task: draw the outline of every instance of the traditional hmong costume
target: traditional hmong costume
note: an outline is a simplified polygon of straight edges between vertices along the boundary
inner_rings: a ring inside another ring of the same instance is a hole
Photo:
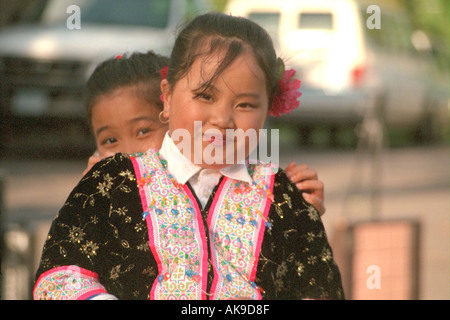
[[[302,198],[301,193],[288,179],[282,170],[274,170],[272,165],[254,164],[231,168],[222,176],[204,206],[194,190],[192,178],[200,173],[192,171],[190,176],[179,177],[191,169],[183,168],[178,175],[173,175],[163,155],[167,136],[160,153],[156,149],[130,156],[117,154],[96,164],[74,189],[53,223],[45,244],[34,290],[34,299],[87,299],[112,296],[121,299],[225,299],[237,297],[247,297],[255,299],[342,299],[343,295],[340,273],[333,259],[323,226],[317,211]]]

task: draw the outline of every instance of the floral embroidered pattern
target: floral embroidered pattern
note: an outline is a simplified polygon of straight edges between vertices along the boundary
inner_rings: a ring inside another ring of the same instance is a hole
[[[267,183],[274,178],[273,172],[268,173],[265,166],[263,171],[253,169],[255,185],[251,186],[243,182],[224,179],[215,197],[217,199],[211,207],[208,222],[210,245],[213,255],[211,260],[215,275],[211,294],[205,292],[206,284],[207,264],[206,236],[202,226],[201,215],[193,197],[189,197],[189,190],[177,184],[163,166],[156,152],[149,151],[145,158],[132,159],[136,169],[144,207],[144,215],[148,225],[152,250],[155,254],[159,264],[159,274],[153,287],[151,297],[162,299],[195,299],[204,298],[207,293],[213,299],[221,299],[246,296],[256,299],[260,298],[259,288],[254,282],[258,254],[264,232],[265,222],[270,206],[267,194],[271,194],[273,183]]]
[[[246,183],[225,178],[216,193],[215,200],[210,209],[210,215],[208,221],[210,236],[214,243],[211,247],[213,266],[215,270],[215,277],[212,289],[212,299],[227,299],[235,297],[249,297],[253,299],[260,299],[263,289],[255,283],[256,266],[258,262],[259,251],[262,243],[268,214],[271,202],[268,196],[273,188],[272,174],[267,174],[267,167],[263,166],[252,171],[254,183],[251,187]],[[244,191],[235,192],[244,189]]]
[[[207,264],[207,251],[203,238],[201,214],[188,197],[182,186],[176,184],[166,171],[157,153],[151,150],[146,157],[132,158],[137,175],[144,211],[143,216],[147,222],[151,249],[158,263],[158,275],[152,287],[151,294],[152,299],[205,299]]]
[[[106,293],[105,288],[99,283],[97,274],[80,268],[76,266],[68,266],[65,267],[53,269],[49,272],[43,274],[36,283],[34,294],[34,299],[57,300],[68,300],[87,299],[99,293]]]

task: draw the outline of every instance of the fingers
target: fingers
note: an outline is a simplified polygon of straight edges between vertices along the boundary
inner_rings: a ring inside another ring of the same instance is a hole
[[[115,154],[115,152],[110,151],[106,151],[108,152],[105,152],[105,154],[101,156],[101,159],[112,156],[116,155]]]
[[[305,164],[297,165],[291,163],[285,170],[287,177],[294,183],[303,182],[301,181],[308,180],[318,180],[318,176],[317,171],[311,168],[310,168],[306,165]]]
[[[86,175],[95,164],[107,156],[102,156],[94,155],[90,157],[89,156],[88,163],[86,170],[83,172],[83,176]]]
[[[294,162],[290,162],[288,166],[285,168],[285,172],[287,173],[293,170],[296,165],[296,163]]]
[[[89,172],[92,167],[93,166],[88,166],[84,171],[82,174],[83,177]]]
[[[322,181],[316,180],[306,180],[295,184],[297,185],[296,186],[300,191],[312,194],[319,198],[323,200],[324,196],[324,184]]]
[[[323,182],[316,180],[307,180],[300,183],[297,183],[296,186],[299,190],[303,192],[303,196],[306,201],[315,207],[318,211],[321,216],[325,213],[324,194],[324,186]]]
[[[320,215],[323,215],[325,212],[324,197],[324,183],[318,180],[318,176],[316,170],[310,168],[305,164],[297,165],[292,161],[285,169],[286,174],[290,180],[294,183],[299,190],[303,192],[303,196],[305,200],[317,209]]]
[[[316,208],[319,213],[320,217],[321,216],[325,213],[326,209],[323,200],[317,197],[312,194],[308,193],[303,193],[303,196],[306,201]]]

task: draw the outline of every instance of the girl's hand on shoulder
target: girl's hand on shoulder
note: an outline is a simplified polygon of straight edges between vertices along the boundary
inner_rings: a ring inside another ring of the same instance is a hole
[[[292,162],[286,167],[285,172],[287,176],[296,186],[303,194],[304,199],[318,210],[319,214],[322,215],[325,213],[324,196],[324,185],[322,181],[318,180],[318,176],[316,170],[309,168],[306,164],[302,164],[298,165],[294,162]]]
[[[115,154],[111,152],[109,152],[105,155],[101,156],[96,152],[88,159],[88,163],[87,167],[83,173],[83,176],[85,176],[96,163],[107,157],[112,156]]]

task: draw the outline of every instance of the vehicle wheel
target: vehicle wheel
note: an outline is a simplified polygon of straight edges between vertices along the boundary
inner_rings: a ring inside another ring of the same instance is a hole
[[[357,138],[355,125],[350,123],[346,124],[336,125],[328,127],[328,136],[327,147],[336,149],[339,148],[352,148],[356,147],[358,138]]]
[[[339,133],[339,128],[336,126],[330,126],[329,129],[329,137],[328,146],[331,148],[335,148],[339,147],[340,144],[338,135]]]
[[[430,99],[426,99],[424,106],[424,110],[423,115],[420,121],[415,129],[414,128],[412,134],[415,144],[421,144],[430,143],[435,141],[437,137],[437,132],[436,132],[433,119],[434,119],[433,115],[430,109],[434,102]]]
[[[312,139],[313,127],[309,125],[302,125],[301,127],[297,127],[296,130],[298,134],[298,137],[299,143],[301,146],[308,147],[312,146],[313,142]]]
[[[430,143],[434,141],[436,136],[433,128],[432,121],[432,117],[428,114],[424,116],[422,120],[415,129],[413,133],[414,141],[417,144],[423,144]]]

